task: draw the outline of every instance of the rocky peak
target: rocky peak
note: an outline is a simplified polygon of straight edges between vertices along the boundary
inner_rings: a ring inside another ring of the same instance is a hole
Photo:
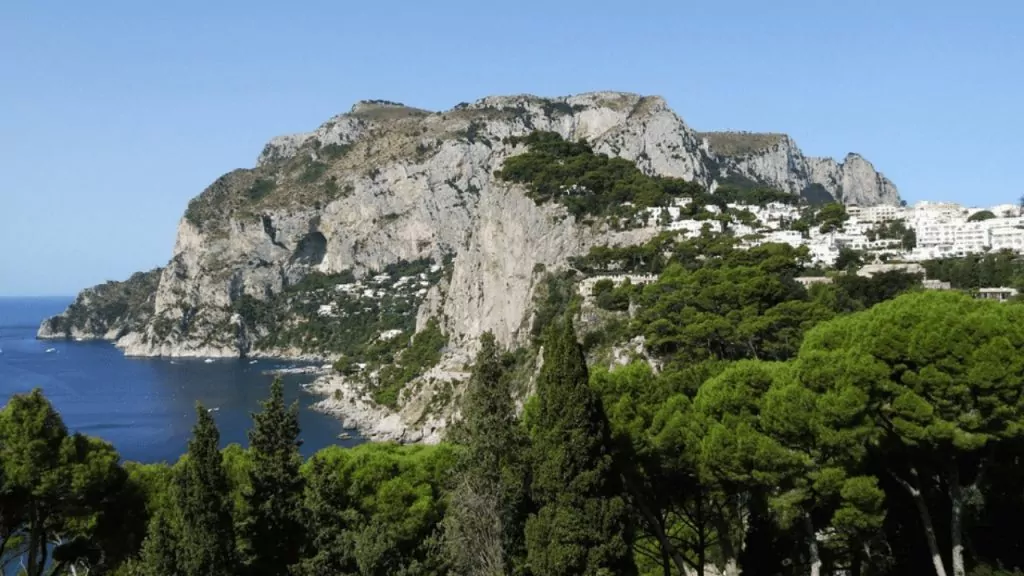
[[[775,133],[719,132],[700,133],[714,161],[715,181],[743,185],[761,185],[780,189],[803,196],[813,202],[839,201],[848,204],[868,205],[885,204],[898,204],[900,200],[897,188],[860,155],[850,152],[842,163],[830,158],[806,157],[789,135]]]

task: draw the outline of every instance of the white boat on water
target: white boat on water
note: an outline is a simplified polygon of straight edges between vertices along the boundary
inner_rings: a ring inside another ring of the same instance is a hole
[[[44,351],[47,353],[51,353],[56,352],[56,349],[54,348],[49,348]]]
[[[209,358],[208,358],[203,361],[206,363],[213,363],[214,361],[213,359]]]
[[[207,411],[210,412],[215,412],[219,411],[219,407],[214,407],[212,408],[208,408]]]

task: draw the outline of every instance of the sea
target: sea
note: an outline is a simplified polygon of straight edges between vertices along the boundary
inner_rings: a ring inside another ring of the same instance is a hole
[[[251,414],[260,409],[260,401],[267,397],[273,377],[265,371],[303,365],[292,361],[225,359],[215,359],[211,364],[202,359],[127,358],[108,342],[40,341],[34,337],[41,320],[64,310],[74,299],[69,298],[0,298],[0,401],[4,406],[12,395],[26,393],[38,387],[60,413],[69,430],[98,437],[112,443],[124,460],[144,462],[175,462],[185,450],[196,418],[195,405],[198,400],[211,412],[219,428],[222,446],[232,443],[247,445],[247,433],[252,423]],[[353,431],[345,431],[337,418],[312,410],[311,406],[321,398],[302,389],[314,376],[306,374],[282,375],[287,402],[298,401],[303,456],[332,445],[352,446],[364,441]],[[343,433],[352,437],[341,439]]]

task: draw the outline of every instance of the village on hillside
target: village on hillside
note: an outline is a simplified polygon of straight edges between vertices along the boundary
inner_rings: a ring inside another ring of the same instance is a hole
[[[949,283],[927,278],[921,262],[944,258],[961,258],[969,255],[1008,250],[1015,252],[1024,251],[1024,205],[1004,204],[987,208],[969,208],[956,203],[922,201],[910,206],[881,205],[864,207],[847,206],[833,224],[801,226],[797,223],[806,220],[805,208],[793,203],[773,202],[764,204],[730,203],[726,205],[730,218],[713,219],[687,217],[685,209],[692,199],[679,198],[669,207],[647,208],[647,222],[663,230],[683,231],[688,235],[698,235],[705,229],[730,233],[747,248],[768,243],[783,243],[795,247],[806,246],[813,264],[832,268],[843,250],[853,250],[862,254],[865,264],[856,271],[858,275],[869,277],[892,269],[922,275],[924,288],[950,289]],[[628,278],[632,284],[645,284],[656,279],[654,275],[619,275],[589,277],[580,287],[581,293],[589,293],[595,283],[605,278],[617,283]],[[1004,301],[1017,295],[1016,288],[995,286],[976,290],[976,297]],[[796,279],[806,286],[832,281],[828,276],[810,276]],[[702,209],[715,214],[721,214],[721,208],[710,204]]]

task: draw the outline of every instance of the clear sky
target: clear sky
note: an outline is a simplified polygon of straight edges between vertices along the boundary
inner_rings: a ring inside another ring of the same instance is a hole
[[[838,156],[859,151],[897,184],[905,200],[941,199],[979,205],[1015,201],[1024,191],[1019,174],[1024,148],[1024,0],[773,0],[664,1],[520,0],[515,2],[393,0],[386,2],[221,0],[158,2],[107,0],[88,2],[33,0],[0,2],[0,295],[72,294],[87,286],[163,264],[170,258],[177,223],[189,199],[227,170],[252,166],[265,141],[278,134],[307,131],[361,99],[383,98],[437,111],[491,94],[526,93],[554,96],[606,89],[661,95],[693,128],[787,132],[807,154]]]

